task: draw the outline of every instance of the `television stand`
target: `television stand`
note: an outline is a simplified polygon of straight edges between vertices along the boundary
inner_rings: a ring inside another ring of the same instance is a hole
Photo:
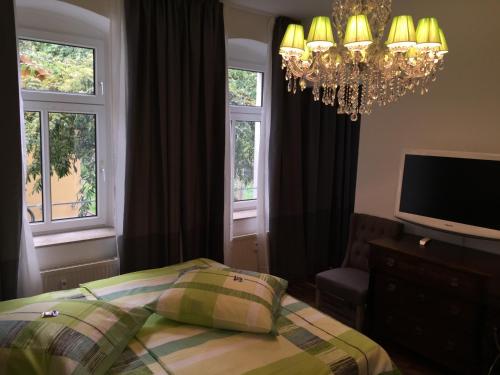
[[[406,234],[399,239],[382,238],[369,242],[371,247],[370,260],[370,280],[368,318],[371,323],[370,332],[377,340],[394,342],[434,361],[447,369],[460,374],[487,374],[498,354],[495,341],[495,327],[500,327],[500,256],[476,250],[432,240],[425,248],[419,245],[419,237]]]

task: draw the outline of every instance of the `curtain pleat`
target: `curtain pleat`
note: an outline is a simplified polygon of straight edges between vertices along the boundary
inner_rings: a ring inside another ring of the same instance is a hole
[[[110,9],[110,31],[108,39],[109,52],[108,56],[113,68],[110,76],[111,82],[111,102],[109,115],[110,119],[113,137],[113,142],[112,146],[113,154],[114,182],[114,191],[115,199],[113,207],[114,209],[114,225],[117,241],[117,253],[121,257],[123,240],[124,203],[125,189],[125,185],[126,145],[126,129],[127,99],[128,86],[125,32],[124,7],[124,0],[111,0]]]
[[[257,229],[258,263],[259,272],[270,273],[269,256],[269,169],[269,141],[272,107],[271,103],[272,87],[272,60],[273,52],[271,42],[267,47],[267,57],[266,66],[264,74],[263,107],[263,112],[260,135],[258,175],[257,194],[258,198],[257,205]],[[270,18],[268,25],[269,40],[271,40],[274,28],[274,18]]]
[[[281,68],[281,58],[277,52],[286,28],[293,20],[279,16],[276,21],[273,36],[272,115],[269,152],[270,220],[270,256],[272,273],[292,280],[312,277],[318,272],[341,265],[347,243],[350,215],[354,209],[360,122],[352,122],[347,115],[338,115],[336,107],[326,106],[313,100],[311,89],[307,89],[294,95],[288,92],[284,71]]]
[[[224,179],[225,135],[225,42],[222,4],[215,0],[125,0],[129,82],[127,146],[127,169],[122,264],[124,272],[167,265],[199,257],[209,257],[223,262]]]
[[[17,297],[18,270],[20,251],[20,245],[22,222],[23,190],[22,179],[22,148],[20,126],[20,119],[19,92],[17,46],[14,7],[14,0],[0,1],[0,35],[2,35],[2,57],[0,61],[0,68],[3,74],[2,85],[4,93],[2,97],[2,127],[0,141],[0,158],[2,162],[2,177],[3,181],[0,185],[1,212],[0,217],[0,300],[12,299]]]

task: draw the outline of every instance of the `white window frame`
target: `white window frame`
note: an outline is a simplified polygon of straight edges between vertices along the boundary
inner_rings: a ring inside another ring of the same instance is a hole
[[[105,43],[101,40],[97,40],[33,30],[20,29],[18,33],[18,39],[26,39],[93,49],[95,61],[94,66],[94,78],[95,90],[94,95],[60,93],[30,90],[22,90],[24,111],[40,113],[43,192],[43,213],[44,221],[30,224],[34,234],[64,232],[92,228],[106,225],[108,221],[108,211],[109,185],[106,181],[106,173],[109,156],[106,149],[107,141],[107,127],[105,81],[106,64]],[[90,217],[74,218],[58,220],[52,220],[50,177],[48,112],[65,113],[73,113],[92,114],[96,116],[96,145],[97,215]]]
[[[230,61],[228,65],[228,69],[245,70],[260,73],[262,74],[260,93],[262,95],[261,100],[261,106],[243,106],[229,105],[229,112],[231,127],[231,140],[234,146],[235,141],[234,136],[234,121],[244,121],[259,122],[261,127],[263,122],[263,113],[264,102],[263,102],[264,67],[254,64],[237,61]],[[244,201],[233,201],[233,212],[252,210],[257,209],[257,202],[259,198],[257,195],[257,199]],[[259,160],[259,141],[256,145],[254,153],[254,162],[256,166],[258,166]],[[235,156],[234,147],[231,147],[232,152],[231,159],[231,165],[233,171],[234,169]],[[231,188],[234,189],[234,175],[231,184]],[[260,127],[254,130],[259,133],[259,140],[260,138]],[[259,182],[257,181],[257,187]]]
[[[24,39],[52,43],[67,45],[92,49],[95,51],[94,78],[95,91],[93,95],[54,92],[31,90],[22,90],[23,101],[46,101],[62,103],[95,104],[93,105],[106,105],[105,86],[105,66],[106,58],[105,54],[104,41],[42,31],[26,29],[21,28],[18,32],[18,39]]]

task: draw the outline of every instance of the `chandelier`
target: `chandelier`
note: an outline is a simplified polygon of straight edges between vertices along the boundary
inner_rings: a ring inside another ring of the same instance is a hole
[[[288,91],[295,93],[298,87],[303,90],[308,86],[312,87],[314,100],[320,100],[327,105],[333,105],[338,101],[338,113],[350,115],[352,120],[356,121],[359,114],[370,114],[375,103],[385,106],[407,93],[419,91],[424,95],[428,90],[429,84],[436,80],[437,72],[443,69],[444,56],[448,51],[446,40],[436,18],[431,17],[419,19],[416,30],[411,15],[402,15],[394,17],[386,40],[383,40],[384,31],[390,20],[392,0],[333,0],[332,24],[330,17],[320,16],[313,19],[307,40],[304,36],[303,25],[289,24],[280,47],[280,53],[288,82]]]

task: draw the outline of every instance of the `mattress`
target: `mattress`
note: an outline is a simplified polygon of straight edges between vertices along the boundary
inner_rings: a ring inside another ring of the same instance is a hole
[[[383,348],[367,337],[289,295],[285,295],[281,301],[282,308],[277,323],[278,335],[243,333],[183,324],[165,318],[153,313],[110,368],[108,374],[202,374],[206,375],[217,374],[281,374],[285,375],[302,374],[376,375],[381,374],[393,375],[400,374]],[[142,271],[84,284],[78,289],[45,294],[31,298],[0,303],[0,312],[31,301],[47,301],[65,299],[98,299],[115,305],[124,310],[130,310],[153,301],[178,277],[179,273],[202,266],[221,265],[208,259],[198,259],[164,268]]]

